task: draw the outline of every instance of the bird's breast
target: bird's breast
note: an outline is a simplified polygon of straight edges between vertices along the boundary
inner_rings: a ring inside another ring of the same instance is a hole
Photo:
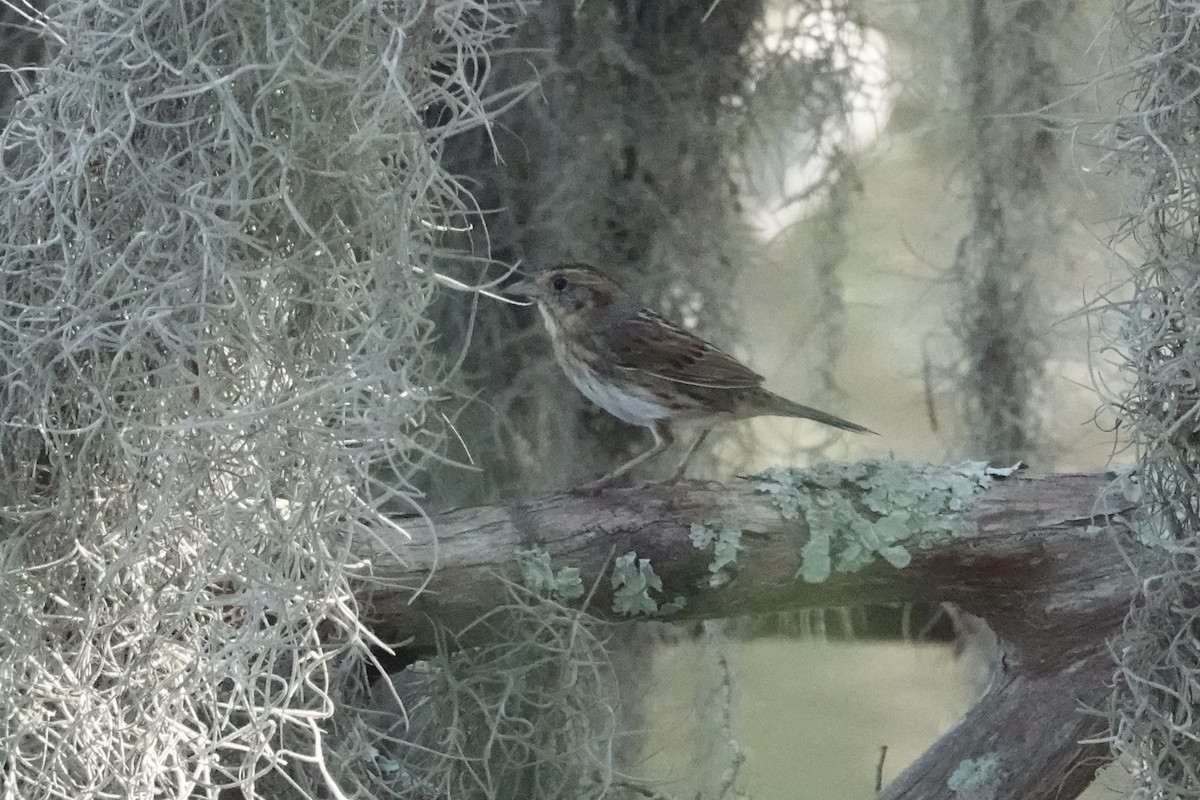
[[[610,414],[630,424],[649,427],[656,421],[672,416],[671,410],[661,402],[647,389],[625,382],[619,383],[606,379],[584,363],[571,363],[561,362],[570,380],[587,398]]]
[[[563,330],[554,316],[543,309],[542,313],[551,339],[556,359],[576,388],[591,401],[610,414],[630,424],[649,427],[656,421],[672,416],[672,410],[659,399],[649,387],[639,385],[614,367],[612,377],[603,376],[592,363],[603,356],[586,351],[568,332]]]

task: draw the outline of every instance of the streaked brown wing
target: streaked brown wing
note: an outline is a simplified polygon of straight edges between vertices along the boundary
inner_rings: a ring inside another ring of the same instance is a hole
[[[642,371],[674,382],[702,387],[730,389],[755,387],[763,383],[763,378],[729,355],[648,309],[641,309],[636,313],[605,330],[605,343],[621,368]]]

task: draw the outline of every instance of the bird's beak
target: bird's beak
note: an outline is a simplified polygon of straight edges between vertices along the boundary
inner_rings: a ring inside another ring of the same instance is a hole
[[[511,284],[504,289],[504,294],[513,296],[533,299],[537,294],[537,288],[536,283],[531,279],[527,278]]]

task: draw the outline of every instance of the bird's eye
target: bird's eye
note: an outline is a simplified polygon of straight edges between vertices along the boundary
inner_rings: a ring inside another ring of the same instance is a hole
[[[568,285],[568,280],[562,276],[558,276],[553,279],[552,284],[551,284],[554,291],[560,292],[565,290]]]

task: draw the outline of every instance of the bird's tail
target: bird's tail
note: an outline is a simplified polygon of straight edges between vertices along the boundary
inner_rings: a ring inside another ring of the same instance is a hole
[[[767,395],[764,404],[769,410],[769,415],[794,417],[808,419],[836,428],[853,432],[877,434],[873,430],[820,410],[794,402],[778,395],[762,390],[763,394]]]

